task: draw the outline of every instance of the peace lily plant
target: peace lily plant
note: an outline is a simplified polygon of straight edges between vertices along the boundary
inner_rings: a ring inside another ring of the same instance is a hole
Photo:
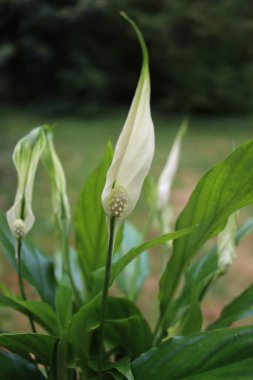
[[[7,218],[1,214],[0,237],[3,253],[18,275],[20,294],[14,294],[1,284],[0,306],[12,308],[28,317],[32,330],[28,332],[0,331],[0,379],[39,380],[125,380],[224,379],[230,377],[234,379],[251,379],[253,375],[253,327],[249,322],[242,327],[230,327],[235,323],[252,316],[253,285],[251,285],[224,308],[219,318],[208,326],[203,317],[202,303],[214,283],[227,273],[235,258],[237,245],[253,228],[253,219],[249,218],[239,227],[236,217],[238,210],[253,203],[253,140],[245,142],[223,161],[214,166],[202,177],[176,221],[174,232],[163,232],[171,230],[172,220],[166,219],[164,211],[171,206],[170,193],[178,166],[182,141],[186,128],[185,122],[176,138],[159,180],[147,178],[154,154],[154,131],[150,109],[150,85],[148,51],[140,30],[133,21],[123,14],[134,30],[141,46],[143,62],[140,77],[128,116],[113,153],[111,143],[107,144],[103,160],[86,180],[80,195],[74,215],[75,248],[69,242],[71,215],[64,170],[53,143],[53,133],[49,126],[42,126],[34,129],[18,142],[13,155],[18,177],[17,191],[14,204],[7,213]],[[43,162],[50,181],[52,197],[52,211],[59,239],[60,261],[42,252],[29,241],[29,232],[36,222],[32,206],[34,181],[39,161]],[[149,251],[156,246],[155,254],[163,261],[158,294],[159,309],[156,324],[149,325],[149,315],[145,316],[135,303],[147,277],[151,273]],[[127,218],[134,209],[140,196],[144,181],[148,213],[144,230],[140,232]],[[28,300],[27,283],[32,287],[36,297]],[[217,236],[217,240],[212,248],[208,249],[204,243]],[[113,296],[107,294],[111,284],[118,285]],[[151,232],[158,235],[148,241]],[[173,246],[168,246],[167,241],[173,241]]]

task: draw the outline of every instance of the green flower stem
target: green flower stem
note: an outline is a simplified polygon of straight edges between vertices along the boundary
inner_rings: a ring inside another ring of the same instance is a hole
[[[99,341],[98,364],[98,380],[102,380],[103,361],[104,347],[104,340],[105,324],[107,305],[108,292],[110,280],[110,274],[112,258],[113,251],[114,245],[115,223],[115,217],[111,217],[110,220],[109,236],[108,243],[108,247],[106,260],[106,264],[104,280],[101,309],[101,321],[99,329]]]
[[[18,277],[20,293],[23,300],[27,301],[27,299],[23,283],[22,274],[22,263],[21,259],[22,245],[22,238],[18,238],[16,244],[16,256],[18,267]],[[37,332],[35,326],[33,319],[30,313],[29,312],[28,316],[32,331],[35,333]]]

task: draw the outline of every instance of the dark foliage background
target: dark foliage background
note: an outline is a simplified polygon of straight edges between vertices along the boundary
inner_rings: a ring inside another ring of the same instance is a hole
[[[131,29],[119,15],[119,10],[124,10],[137,21],[144,34],[150,50],[153,94],[153,101],[164,111],[199,111],[203,112],[248,111],[253,109],[253,0],[119,0],[1,0],[0,5],[0,98],[2,102],[21,105],[38,103],[68,111],[81,107],[95,111],[98,107],[129,102],[136,84],[140,67],[140,53],[136,38]]]

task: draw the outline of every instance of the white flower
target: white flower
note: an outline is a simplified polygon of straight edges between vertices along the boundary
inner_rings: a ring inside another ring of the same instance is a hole
[[[71,215],[70,214],[70,207],[68,198],[67,193],[67,189],[66,180],[63,168],[55,149],[53,141],[53,134],[48,126],[45,129],[45,136],[46,144],[44,154],[43,156],[45,165],[50,177],[52,191],[52,195],[53,211],[57,222],[63,232],[66,232],[66,228],[68,229],[69,224]]]
[[[102,195],[102,204],[108,216],[115,216],[121,219],[125,218],[134,208],[140,195],[144,180],[148,173],[153,159],[155,144],[153,123],[151,118],[150,103],[150,82],[148,56],[148,52],[141,33],[133,21],[128,18],[125,14],[122,14],[131,24],[137,35],[142,49],[143,61],[141,73],[135,94],[124,126],[116,145],[115,151],[112,162],[107,174],[105,186]]]
[[[19,141],[14,150],[13,159],[18,175],[18,185],[14,204],[7,213],[7,220],[12,232],[16,238],[20,238],[29,232],[33,225],[35,218],[32,209],[32,199],[34,179],[38,163],[42,153],[45,144],[43,127],[37,127]]]
[[[221,274],[226,272],[233,262],[236,256],[236,245],[235,241],[236,229],[236,212],[230,216],[224,229],[219,233],[217,241],[218,266],[218,269]]]
[[[160,210],[165,208],[168,204],[170,197],[171,187],[172,187],[177,170],[180,156],[182,140],[187,130],[188,126],[187,121],[184,121],[177,134],[171,150],[166,163],[159,178],[158,183],[158,190],[157,188],[158,196],[158,207]]]

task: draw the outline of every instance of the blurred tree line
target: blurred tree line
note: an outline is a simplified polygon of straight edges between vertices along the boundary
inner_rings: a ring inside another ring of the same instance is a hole
[[[18,104],[43,103],[70,110],[78,106],[84,106],[91,109],[112,104],[130,102],[139,73],[141,61],[139,48],[132,30],[119,15],[119,11],[123,10],[136,20],[143,32],[149,47],[151,64],[153,102],[163,110],[205,112],[250,111],[253,107],[253,0],[92,0],[0,0],[0,98],[2,102]]]

